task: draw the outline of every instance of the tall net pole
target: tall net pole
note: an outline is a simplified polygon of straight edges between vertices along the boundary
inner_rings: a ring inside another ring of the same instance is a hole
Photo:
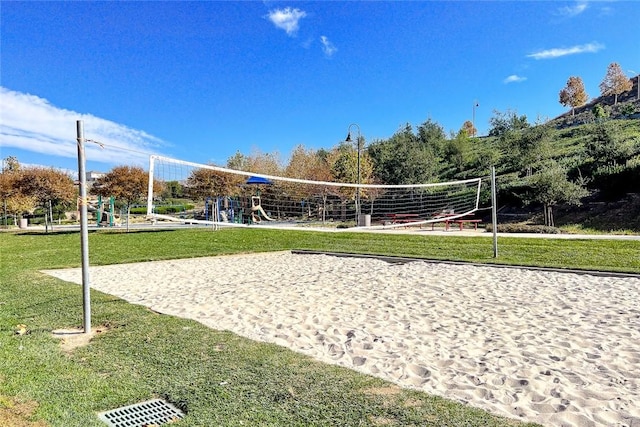
[[[492,219],[493,241],[493,246],[494,258],[498,257],[497,231],[497,205],[496,186],[495,167],[491,166],[491,189],[492,211]]]
[[[82,120],[77,120],[77,138],[78,160],[80,212],[81,246],[82,272],[83,296],[83,319],[84,333],[87,334],[91,332],[90,286],[89,277],[89,254],[88,231],[88,218],[87,201],[85,159],[83,124]]]

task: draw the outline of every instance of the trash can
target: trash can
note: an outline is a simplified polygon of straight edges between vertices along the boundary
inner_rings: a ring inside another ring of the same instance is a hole
[[[359,217],[358,222],[358,226],[370,227],[371,225],[371,215],[369,214],[360,214]]]
[[[21,218],[19,221],[19,228],[22,229],[26,229],[28,226],[28,219],[26,218]]]

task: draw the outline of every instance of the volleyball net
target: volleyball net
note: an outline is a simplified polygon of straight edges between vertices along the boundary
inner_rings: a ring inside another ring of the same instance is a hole
[[[149,183],[147,205],[147,218],[154,221],[166,221],[223,226],[298,227],[302,229],[337,230],[355,227],[372,229],[419,225],[461,218],[478,211],[483,183],[483,179],[479,178],[437,183],[402,185],[381,185],[317,181],[261,174],[157,156],[150,156]]]

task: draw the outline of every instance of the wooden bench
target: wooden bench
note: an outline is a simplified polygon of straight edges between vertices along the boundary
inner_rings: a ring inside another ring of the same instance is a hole
[[[461,232],[463,229],[464,224],[469,223],[469,224],[473,224],[474,228],[474,230],[477,230],[478,224],[482,221],[479,219],[456,219],[454,220],[445,222],[445,229],[448,230],[448,225],[451,221],[452,222],[459,224],[459,228]]]
[[[450,224],[454,223],[459,225],[459,230],[462,231],[465,224],[473,224],[475,230],[477,230],[478,224],[483,220],[472,218],[466,218],[462,217],[454,218],[444,215],[446,216],[435,216],[434,219],[440,220],[438,222],[443,222],[445,225],[445,231],[449,231],[450,227]],[[435,221],[432,225],[432,230],[434,230]]]

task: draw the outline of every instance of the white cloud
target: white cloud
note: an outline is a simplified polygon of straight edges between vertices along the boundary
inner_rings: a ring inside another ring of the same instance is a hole
[[[604,6],[600,8],[600,11],[599,16],[601,17],[605,16],[609,16],[613,14],[614,9],[608,6]]]
[[[512,83],[516,83],[525,81],[528,78],[516,75],[511,75],[509,76],[503,80],[503,83],[507,84]]]
[[[51,104],[48,100],[32,95],[14,91],[0,86],[0,98],[2,105],[2,115],[0,119],[0,147],[12,147],[48,155],[73,158],[77,158],[77,141],[76,120],[83,120],[84,138],[98,141],[106,146],[102,150],[97,144],[87,143],[85,147],[86,160],[110,164],[148,164],[148,155],[156,152],[156,148],[165,144],[161,140],[140,130],[135,130],[114,122],[93,116],[59,108]]]
[[[326,56],[330,57],[337,52],[337,48],[333,45],[326,36],[321,36],[320,38],[322,45],[323,50]]]
[[[569,17],[573,17],[582,14],[589,6],[587,1],[581,0],[577,0],[574,5],[562,7],[557,9],[558,14]]]
[[[527,57],[533,58],[537,60],[544,59],[551,59],[569,55],[585,53],[595,53],[605,48],[604,44],[596,43],[590,43],[582,45],[577,45],[572,47],[566,48],[556,48],[544,50],[527,55]]]
[[[276,27],[285,30],[289,36],[293,36],[296,34],[299,27],[299,21],[306,16],[306,12],[305,12],[296,8],[293,9],[288,7],[284,9],[277,9],[270,11],[267,17]]]

